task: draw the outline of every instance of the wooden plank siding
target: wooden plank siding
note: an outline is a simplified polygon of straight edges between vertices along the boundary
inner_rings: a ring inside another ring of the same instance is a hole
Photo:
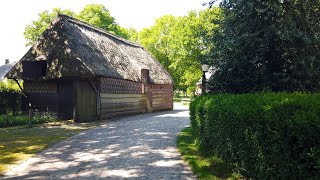
[[[41,82],[25,81],[24,88],[28,97],[28,102],[31,102],[34,108],[45,111],[47,110],[57,112],[59,119],[70,119],[74,118],[76,122],[86,122],[122,116],[127,115],[166,110],[173,110],[173,88],[171,84],[163,84],[157,85],[148,83],[145,77],[145,83],[141,82],[135,82],[121,79],[103,78],[98,79],[86,80],[74,80],[44,81]]]
[[[173,110],[173,89],[171,84],[156,85],[152,85],[140,82],[136,82],[125,80],[119,79],[105,78],[101,78],[100,81],[101,90],[100,93],[100,115],[101,119],[105,119],[110,118],[127,115],[136,114],[147,112],[159,111],[164,110]]]
[[[100,94],[101,100],[101,118],[106,119],[104,118],[109,118],[121,116],[125,115],[142,113],[146,112],[146,102],[147,100],[146,95],[142,94],[110,94],[102,93]]]

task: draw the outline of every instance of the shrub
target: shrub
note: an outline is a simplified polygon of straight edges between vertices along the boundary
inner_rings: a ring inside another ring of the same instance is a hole
[[[259,93],[255,94],[232,95],[230,94],[202,96],[195,99],[190,105],[191,125],[198,138],[199,143],[204,150],[209,150],[212,155],[217,155],[234,166],[236,171],[247,177],[259,179],[320,179],[320,94],[289,93]]]
[[[20,113],[14,115],[11,113],[9,113],[5,115],[0,115],[0,128],[18,126],[25,126],[29,125],[30,116]],[[50,112],[32,112],[31,119],[31,123],[32,125],[37,124],[41,124],[51,122],[57,122],[59,121],[54,115],[49,113]]]
[[[0,86],[0,114],[4,114],[8,112],[15,112],[20,111],[22,100],[22,94],[19,90],[8,88],[4,86]]]

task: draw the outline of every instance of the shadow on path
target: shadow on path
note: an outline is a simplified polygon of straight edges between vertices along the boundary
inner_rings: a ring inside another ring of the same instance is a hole
[[[183,128],[189,125],[189,112],[185,107],[171,111],[161,112],[157,113],[145,114],[117,119],[106,123],[97,128],[86,131],[57,144],[14,168],[3,177],[5,179],[195,179],[188,167],[183,162],[179,153],[176,148],[176,136]]]

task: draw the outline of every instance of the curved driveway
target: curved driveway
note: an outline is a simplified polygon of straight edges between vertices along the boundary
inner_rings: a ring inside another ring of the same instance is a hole
[[[5,179],[90,179],[195,179],[188,167],[183,162],[179,153],[176,148],[176,136],[183,128],[189,125],[189,114],[186,107],[178,107],[171,111],[138,115],[119,119],[107,122],[96,128],[81,133],[55,145],[23,163],[15,167],[6,174]]]

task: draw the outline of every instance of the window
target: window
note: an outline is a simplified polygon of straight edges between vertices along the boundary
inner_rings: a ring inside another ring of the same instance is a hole
[[[23,78],[28,79],[37,79],[41,77],[45,77],[47,66],[47,62],[45,61],[24,61],[22,62],[23,70],[23,74],[22,72]]]

